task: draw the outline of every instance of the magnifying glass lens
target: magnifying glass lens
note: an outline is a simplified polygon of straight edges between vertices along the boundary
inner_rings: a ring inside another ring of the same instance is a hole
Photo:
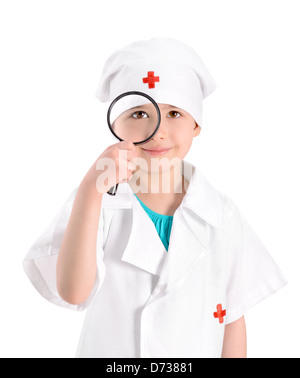
[[[156,102],[148,95],[144,93],[135,91],[131,91],[122,94],[116,98],[111,104],[108,110],[107,116],[108,126],[115,137],[121,141],[126,140],[132,141],[136,145],[145,143],[153,137],[159,128],[161,117],[159,108]],[[109,195],[115,195],[117,191],[118,183],[107,192]]]
[[[159,111],[153,102],[143,95],[135,94],[128,94],[118,99],[112,103],[108,116],[108,122],[111,130],[116,137],[120,140],[129,140],[136,144],[139,144],[149,139],[156,131],[159,125],[160,119]]]

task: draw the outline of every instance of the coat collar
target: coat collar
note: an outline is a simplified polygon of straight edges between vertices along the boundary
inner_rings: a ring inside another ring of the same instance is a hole
[[[185,195],[180,206],[182,208],[188,209],[190,211],[207,223],[215,227],[219,227],[221,220],[221,201],[219,192],[210,184],[198,168],[189,162],[183,160],[183,172],[184,176],[190,183]],[[138,202],[131,189],[128,183],[119,184],[117,194],[114,196],[107,195],[103,196],[102,204],[103,208],[119,209],[126,208],[133,208],[136,203]]]
[[[119,184],[116,196],[104,195],[102,201],[102,207],[109,209],[125,209],[132,208],[132,224],[130,236],[121,258],[122,261],[132,264],[139,268],[159,276],[158,282],[153,293],[154,296],[167,292],[178,285],[195,265],[197,261],[209,252],[210,227],[219,227],[221,220],[221,199],[218,191],[212,187],[198,169],[190,163],[183,161],[184,165],[183,174],[190,184],[180,205],[174,213],[168,252],[166,251],[153,223],[135,196],[128,183]]]

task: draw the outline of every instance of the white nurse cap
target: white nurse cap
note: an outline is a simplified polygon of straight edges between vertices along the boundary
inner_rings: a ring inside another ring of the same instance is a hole
[[[172,38],[162,37],[157,37],[149,40],[137,41],[114,52],[107,60],[103,68],[102,77],[95,95],[102,102],[113,101],[116,97],[125,92],[132,91],[138,91],[146,93],[150,96],[158,103],[169,104],[181,108],[189,113],[194,119],[199,126],[202,126],[202,103],[203,99],[213,92],[217,85],[203,62],[194,49],[182,42]]]

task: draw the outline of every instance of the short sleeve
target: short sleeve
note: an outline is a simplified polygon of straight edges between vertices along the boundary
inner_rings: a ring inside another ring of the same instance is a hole
[[[71,309],[81,311],[87,308],[91,303],[102,284],[105,274],[105,267],[103,261],[104,252],[103,248],[104,242],[104,229],[103,210],[101,209],[97,239],[97,274],[94,286],[88,299],[83,303],[76,305],[71,304],[63,300],[58,294],[56,286],[56,267],[57,257],[70,216],[78,188],[74,189],[57,214],[31,247],[27,253],[23,262],[23,267],[25,272],[33,285],[40,294],[46,299],[54,304]]]
[[[248,309],[257,303],[283,287],[287,282],[279,268],[255,232],[236,206],[235,205],[227,225],[226,232],[228,239],[227,277],[226,298],[226,325],[242,317]]]

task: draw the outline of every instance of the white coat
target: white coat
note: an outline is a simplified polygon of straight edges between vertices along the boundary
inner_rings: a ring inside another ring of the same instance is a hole
[[[70,309],[81,310],[88,308],[77,352],[77,357],[167,357],[221,357],[225,325],[237,320],[253,305],[285,285],[286,281],[266,249],[231,199],[211,186],[199,170],[192,164],[184,161],[184,165],[192,175],[184,173],[190,184],[182,202],[174,214],[168,251],[166,251],[153,223],[134,195],[128,183],[120,184],[116,196],[103,195],[98,237],[98,273],[94,287],[87,301],[79,305],[71,305],[62,300],[57,293],[55,273],[57,256],[68,221],[77,189],[75,189],[51,224],[29,250],[23,264],[26,273],[37,290],[49,301]]]

